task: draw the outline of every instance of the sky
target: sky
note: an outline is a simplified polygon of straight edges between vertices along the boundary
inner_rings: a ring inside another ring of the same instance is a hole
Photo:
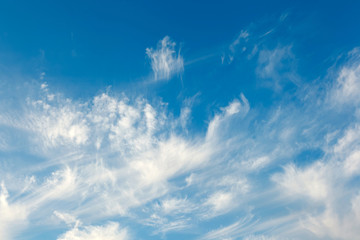
[[[7,240],[142,240],[161,239],[228,240],[357,239],[360,233],[360,2],[355,1],[98,1],[17,1],[1,0],[0,5],[0,240]]]

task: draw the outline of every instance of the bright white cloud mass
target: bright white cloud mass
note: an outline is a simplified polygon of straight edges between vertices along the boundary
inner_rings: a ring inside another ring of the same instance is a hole
[[[265,240],[296,239],[358,239],[360,234],[360,53],[357,47],[341,56],[341,60],[327,69],[326,76],[319,76],[315,81],[302,81],[296,67],[296,56],[291,45],[283,45],[267,48],[253,43],[271,32],[255,37],[252,29],[242,32],[226,49],[230,49],[228,65],[223,64],[227,53],[219,54],[218,64],[228,68],[245,54],[247,61],[254,61],[256,66],[251,70],[260,82],[259,87],[269,87],[270,91],[283,95],[265,106],[253,103],[254,97],[244,89],[224,104],[208,104],[207,120],[202,122],[203,130],[196,129],[192,120],[196,115],[192,108],[201,100],[201,93],[193,97],[182,99],[180,111],[174,110],[164,99],[134,93],[125,88],[121,91],[100,89],[90,98],[74,98],[46,81],[46,75],[43,71],[39,80],[30,79],[26,74],[15,76],[21,80],[13,81],[10,74],[2,72],[0,113],[0,240],[35,239],[87,240],[177,239],[175,233],[182,233],[181,239]],[[184,72],[184,60],[175,42],[168,37],[164,37],[155,48],[146,48],[146,55],[154,74],[152,84],[168,83]],[[287,94],[289,83],[292,89]]]

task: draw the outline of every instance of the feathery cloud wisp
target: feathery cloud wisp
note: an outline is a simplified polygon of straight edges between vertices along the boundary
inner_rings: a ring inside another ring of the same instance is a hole
[[[184,69],[184,62],[183,58],[180,53],[180,49],[176,53],[176,43],[172,41],[167,35],[161,41],[160,40],[156,49],[151,48],[147,48],[146,51],[147,56],[150,58],[152,70],[153,70],[155,81],[164,80],[168,80],[172,77],[177,74],[181,74]]]

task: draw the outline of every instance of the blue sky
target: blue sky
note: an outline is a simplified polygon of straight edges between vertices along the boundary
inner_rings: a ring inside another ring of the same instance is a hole
[[[78,240],[185,239],[208,240],[356,239],[360,234],[360,63],[359,1],[227,1],[223,2],[195,1],[170,2],[166,1],[66,1],[56,2],[3,0],[0,7],[0,240],[30,240],[37,239]]]

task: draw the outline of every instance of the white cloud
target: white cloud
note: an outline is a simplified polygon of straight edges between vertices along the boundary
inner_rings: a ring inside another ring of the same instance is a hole
[[[8,198],[9,198],[9,194],[6,188],[4,183],[1,183],[0,196],[0,239],[4,240],[8,240],[13,239],[16,234],[18,234],[19,230],[25,227],[27,219],[28,213],[26,210],[26,207],[21,204],[17,203],[9,203]]]
[[[204,235],[201,239],[205,240],[218,239],[236,239],[249,229],[256,221],[253,221],[251,215],[249,215],[244,217],[240,220],[236,222],[225,227],[220,228],[215,230],[213,230]]]
[[[303,221],[304,227],[316,234],[319,238],[342,239],[355,239],[359,236],[360,232],[358,227],[360,222],[358,216],[358,204],[359,198],[358,196],[350,200],[350,210],[346,209],[338,210],[333,206],[327,207],[325,211],[319,215],[311,216],[306,220],[308,221]],[[340,208],[340,209],[344,207],[344,205],[340,206]]]
[[[107,224],[102,226],[94,226],[76,227],[70,230],[59,237],[56,239],[61,240],[116,240],[125,240],[130,239],[128,232],[126,228],[120,229],[119,223],[111,222]]]
[[[1,151],[5,151],[9,149],[10,147],[8,143],[8,142],[4,136],[0,136],[0,149]]]
[[[12,124],[27,131],[32,132],[37,136],[45,148],[56,147],[60,145],[83,145],[88,140],[89,132],[88,124],[84,113],[81,106],[76,104],[71,103],[69,99],[53,102],[54,98],[54,94],[50,94],[47,90],[43,99],[33,100],[27,99],[27,109],[24,110],[25,115],[18,119]],[[40,87],[43,88],[43,83]]]
[[[168,199],[164,199],[163,201],[161,201],[160,205],[156,205],[156,209],[157,208],[166,215],[174,215],[178,214],[189,213],[194,210],[195,210],[196,206],[192,203],[187,200],[187,198],[172,198]]]
[[[235,197],[233,193],[229,192],[216,192],[209,197],[204,204],[206,206],[210,206],[210,212],[211,210],[210,216],[215,216],[221,214],[223,214],[229,211],[236,206],[235,201]]]
[[[245,42],[248,39],[249,35],[248,31],[244,30],[242,30],[238,36],[231,44],[229,47],[229,48],[233,54],[236,50],[235,48],[240,44],[240,41],[244,39]]]
[[[360,131],[360,125],[356,124],[354,127],[350,127],[346,129],[344,135],[339,138],[336,144],[333,148],[334,153],[342,155],[346,154],[350,151],[355,149],[356,147],[360,146],[360,137],[359,139]]]
[[[360,150],[356,150],[350,154],[345,160],[344,167],[345,173],[350,175],[355,174],[360,175]]]
[[[235,209],[239,207],[242,202],[241,200],[250,189],[248,181],[244,178],[240,178],[239,176],[228,174],[221,179],[217,179],[217,181],[213,181],[209,182],[214,188],[213,192],[211,195],[204,199],[204,203],[202,205],[203,209],[200,215],[203,218],[211,218],[228,213],[230,211]]]
[[[156,214],[152,214],[149,219],[142,220],[142,224],[149,225],[147,226],[152,226],[154,229],[153,234],[157,234],[161,233],[164,234],[168,232],[174,232],[182,230],[191,227],[189,220],[191,219],[187,218],[188,219],[181,217],[176,219],[170,220],[167,218]]]
[[[252,170],[259,170],[261,169],[271,162],[271,160],[269,156],[263,156],[259,157],[251,159],[241,162],[241,164],[245,169]]]
[[[47,73],[43,72],[40,74],[40,80],[43,80],[46,74]],[[42,87],[43,89],[43,84]]]
[[[221,187],[230,189],[232,193],[237,194],[243,194],[248,192],[250,188],[249,184],[246,178],[244,177],[242,177],[236,174],[228,174],[226,175],[220,179],[218,179],[216,183],[213,184]]]
[[[76,188],[77,188],[76,184],[77,176],[76,172],[68,167],[64,168],[66,169],[55,171],[57,172],[53,172],[51,177],[47,178],[46,181],[42,187],[45,188],[42,190],[44,194],[37,200],[41,201],[43,197],[47,202],[51,199],[65,199],[67,198],[76,192]]]
[[[328,195],[328,186],[326,176],[327,176],[326,167],[321,163],[317,163],[305,169],[299,169],[293,165],[288,165],[284,168],[285,172],[282,174],[277,174],[273,176],[273,180],[282,187],[286,189],[286,193],[293,194],[297,194],[304,195],[311,198],[315,200],[324,200]]]
[[[193,97],[185,99],[183,102],[182,108],[181,108],[180,112],[180,116],[179,118],[180,124],[184,132],[185,131],[187,134],[187,127],[191,120],[192,107],[198,94],[197,94],[193,96]]]
[[[241,30],[240,34],[237,37],[229,46],[229,50],[230,52],[227,58],[229,64],[233,61],[237,51],[240,47],[242,50],[242,52],[246,51],[246,42],[248,41],[250,33],[246,30]],[[224,63],[225,58],[224,54],[221,59],[222,63]]]
[[[333,101],[337,103],[343,103],[358,104],[360,101],[358,96],[360,95],[360,64],[355,63],[357,64],[355,64],[351,66],[346,66],[342,68],[337,79],[337,81],[333,88],[331,93]]]
[[[245,237],[244,240],[275,240],[277,239],[273,237],[269,237],[262,235],[252,235]]]
[[[306,215],[301,218],[301,225],[319,238],[334,239],[355,239],[360,233],[358,227],[360,221],[359,217],[358,204],[359,199],[358,194],[359,189],[355,186],[351,186],[350,182],[354,180],[353,176],[359,176],[359,153],[360,146],[359,142],[360,138],[357,132],[359,127],[349,126],[333,145],[328,148],[326,158],[320,161],[316,161],[308,166],[300,168],[290,164],[284,168],[284,173],[276,173],[272,178],[278,185],[282,187],[282,195],[286,201],[298,199],[309,200],[313,201],[303,201],[307,206]]]
[[[25,110],[14,113],[10,110],[0,112],[0,127],[16,129],[26,141],[23,151],[34,158],[23,164],[14,163],[17,167],[12,169],[11,160],[1,162],[0,177],[9,187],[12,197],[4,189],[1,195],[1,210],[7,214],[0,216],[0,228],[6,229],[7,238],[11,238],[13,233],[21,231],[21,223],[28,221],[34,226],[42,226],[45,222],[53,228],[61,228],[58,221],[52,221],[55,215],[72,228],[58,239],[96,239],[102,236],[128,239],[127,230],[114,223],[100,225],[110,218],[146,225],[152,234],[165,234],[170,231],[191,231],[205,221],[216,224],[214,217],[229,213],[251,212],[259,220],[249,217],[223,227],[217,227],[205,235],[204,239],[237,239],[241,238],[258,239],[276,237],[280,239],[305,233],[314,238],[329,238],[350,239],[357,236],[360,211],[358,186],[353,185],[360,173],[359,154],[360,144],[358,119],[352,119],[350,124],[339,125],[324,117],[329,109],[324,109],[320,98],[316,107],[311,96],[299,106],[283,103],[263,112],[254,109],[250,112],[250,105],[244,94],[218,110],[204,131],[199,133],[188,132],[188,125],[191,118],[191,103],[185,103],[182,112],[178,118],[167,112],[166,104],[159,102],[152,103],[142,98],[132,99],[122,95],[116,97],[108,93],[101,94],[86,102],[69,100],[58,94],[52,95],[47,85],[35,99],[31,98],[22,106]],[[287,163],[310,149],[324,151],[321,160],[311,159],[302,166]],[[7,146],[12,144],[9,134],[1,137],[4,146],[1,151],[8,151]],[[10,214],[18,211],[19,219]],[[278,170],[278,164],[284,165],[283,170]],[[83,226],[80,222],[85,222],[90,226]],[[14,180],[19,178],[27,181]]]
[[[256,69],[256,73],[260,78],[265,79],[264,85],[271,86],[274,90],[279,91],[282,89],[284,85],[290,82],[296,85],[299,85],[299,78],[296,72],[296,63],[294,54],[292,53],[291,46],[287,46],[283,47],[278,47],[274,49],[270,50],[260,50],[258,58],[258,65]],[[265,81],[269,79],[271,81]]]
[[[74,226],[77,226],[81,224],[80,221],[79,221],[72,215],[67,213],[63,213],[56,211],[54,211],[54,215],[66,223],[67,225],[72,226],[74,223]]]
[[[180,49],[177,54],[175,47],[176,43],[171,41],[171,39],[167,36],[160,40],[156,49],[150,48],[146,48],[146,53],[151,61],[151,66],[154,73],[155,80],[168,80],[172,77],[177,74],[181,74],[184,69],[184,62],[183,58],[180,54]]]
[[[234,99],[229,105],[224,108],[222,108],[222,112],[219,114],[215,115],[213,119],[210,122],[208,126],[206,138],[208,141],[212,141],[218,139],[221,134],[219,131],[223,130],[221,128],[231,117],[232,116],[236,115],[237,117],[244,118],[250,110],[250,106],[248,101],[242,93],[240,97],[241,98],[241,102],[239,99]]]
[[[52,169],[51,173],[32,182],[30,187],[19,198],[29,212],[33,222],[45,221],[54,214],[68,225],[75,225],[74,229],[63,235],[61,239],[73,237],[92,236],[92,230],[85,227],[81,228],[81,218],[95,223],[109,217],[128,216],[131,210],[137,209],[157,199],[162,198],[158,209],[152,208],[157,214],[150,214],[151,226],[158,228],[156,233],[180,230],[189,227],[191,219],[190,214],[202,214],[205,207],[196,207],[196,203],[185,198],[163,198],[175,191],[179,187],[173,179],[207,167],[209,162],[223,149],[218,143],[221,137],[216,131],[221,132],[222,125],[232,119],[243,119],[249,110],[249,104],[245,96],[241,94],[241,100],[235,100],[221,110],[215,132],[212,134],[211,141],[207,140],[208,135],[186,137],[181,133],[186,130],[185,117],[181,115],[178,120],[167,113],[164,104],[150,105],[145,99],[139,98],[132,100],[124,96],[114,97],[104,93],[97,96],[90,102],[74,102],[56,94],[54,98],[48,99],[50,91],[47,87],[37,99],[28,98],[24,114],[17,117],[15,124],[11,119],[12,114],[7,114],[2,123],[8,124],[29,136],[28,144],[39,148],[36,152],[47,161],[32,164],[31,169],[18,168],[15,172],[24,171],[31,173]],[[246,187],[242,179],[224,178],[218,187],[222,189],[223,197],[209,199],[206,208],[213,208],[215,215],[227,212],[217,202],[229,195],[231,200]],[[56,202],[57,207],[55,213],[52,205]],[[175,128],[183,129],[177,134]],[[52,225],[59,222],[50,221]],[[80,131],[71,131],[76,128]]]

